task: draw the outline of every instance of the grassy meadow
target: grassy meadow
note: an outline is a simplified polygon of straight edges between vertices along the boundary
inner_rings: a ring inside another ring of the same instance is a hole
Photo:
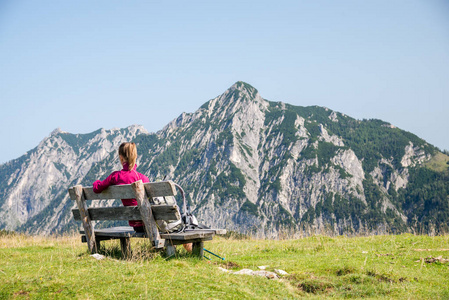
[[[449,263],[437,261],[429,264],[425,259],[431,256],[449,258],[449,236],[431,237],[427,236],[401,235],[358,237],[353,238],[316,236],[293,240],[270,240],[227,238],[217,238],[205,244],[206,249],[225,257],[223,261],[211,255],[206,255],[212,260],[200,260],[189,256],[182,247],[177,248],[177,258],[167,259],[160,253],[149,251],[147,242],[141,239],[132,239],[133,257],[127,260],[121,259],[119,241],[107,241],[101,252],[107,257],[100,261],[89,255],[86,245],[81,243],[79,236],[44,237],[15,234],[1,234],[0,239],[0,299],[166,299],[170,298],[207,299],[238,299],[353,298],[420,299],[449,299]],[[278,280],[272,280],[259,276],[239,275],[223,272],[219,267],[236,271],[244,268],[258,271],[258,266],[267,266],[267,270],[281,269],[289,273]]]

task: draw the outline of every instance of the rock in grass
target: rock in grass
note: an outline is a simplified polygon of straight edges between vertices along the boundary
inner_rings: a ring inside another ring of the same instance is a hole
[[[263,276],[269,279],[279,279],[279,278],[276,273],[268,271],[262,270],[258,271],[253,271],[253,275],[262,276]]]
[[[276,269],[274,270],[275,272],[276,273],[280,275],[289,275],[286,271],[279,269]]]
[[[265,277],[269,279],[279,279],[279,278],[276,273],[263,270],[254,271],[249,269],[242,269],[242,270],[235,272],[233,272],[233,274],[240,275],[248,275],[257,276],[261,276]]]
[[[254,275],[252,270],[248,269],[242,269],[242,270],[234,272],[233,274],[240,275]]]
[[[101,260],[105,258],[106,257],[100,254],[96,253],[91,255],[90,256],[98,260]]]

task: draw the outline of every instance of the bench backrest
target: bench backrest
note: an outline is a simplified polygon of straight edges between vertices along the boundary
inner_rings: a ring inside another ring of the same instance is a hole
[[[124,185],[110,186],[101,193],[95,194],[92,187],[74,186],[68,190],[71,199],[76,201],[78,209],[72,210],[75,219],[82,221],[90,252],[96,252],[95,234],[93,228],[92,220],[142,220],[145,225],[145,230],[148,237],[152,243],[156,248],[162,248],[166,242],[161,237],[156,222],[156,216],[158,220],[175,220],[179,218],[179,212],[176,205],[151,205],[149,198],[176,196],[176,185],[171,181],[167,181],[143,184],[141,180],[128,185]],[[113,207],[89,208],[86,203],[86,200],[123,199],[132,199],[136,199],[138,206],[134,207]]]
[[[119,185],[111,186],[106,189],[100,193],[95,193],[92,187],[83,187],[84,200],[94,200],[117,199],[129,199],[136,198],[135,192],[133,189],[131,183],[126,185]],[[144,188],[147,195],[153,197],[176,196],[176,189],[175,184],[171,181],[160,181],[162,182],[143,183]],[[69,188],[69,195],[72,200],[76,200],[75,188]]]
[[[127,207],[122,206],[120,207],[88,207],[88,214],[92,221],[113,220],[141,220],[141,214],[138,207],[127,206]],[[84,200],[128,199],[135,198],[136,196],[131,184],[126,185],[110,186],[101,193],[94,193],[92,187],[83,187]],[[176,189],[172,181],[164,181],[163,182],[147,183],[143,183],[146,195],[154,197],[170,197],[176,195]],[[181,218],[177,205],[151,205],[153,215],[155,220],[161,220],[168,221],[177,220]],[[72,209],[73,218],[78,221],[82,220],[79,209]],[[72,200],[76,200],[75,188],[69,188],[69,195]]]

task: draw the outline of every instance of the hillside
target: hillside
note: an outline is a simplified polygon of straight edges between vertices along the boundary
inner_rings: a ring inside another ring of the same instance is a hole
[[[417,299],[446,299],[449,295],[449,270],[447,266],[448,252],[448,236],[437,237],[405,235],[375,236],[354,238],[313,236],[296,240],[216,239],[204,245],[209,250],[227,258],[224,262],[212,256],[202,261],[188,256],[183,249],[178,249],[177,258],[166,260],[158,253],[152,253],[141,239],[133,240],[134,257],[126,261],[120,258],[120,248],[117,241],[107,241],[102,253],[108,256],[101,261],[88,255],[86,245],[80,242],[79,236],[49,237],[34,237],[18,235],[2,236],[0,230],[0,257],[5,258],[0,260],[0,299],[63,299],[67,298],[96,299],[134,299],[138,298],[155,299],[179,298],[180,293],[194,299],[288,299],[305,298],[322,299],[326,297],[336,299],[358,298]],[[279,275],[279,280],[270,280],[265,277],[233,274],[223,271],[219,267],[236,272],[244,269],[259,270],[258,266],[264,266],[271,272],[279,268],[289,275]],[[430,259],[440,257],[442,262]]]
[[[223,94],[209,101],[194,113],[183,113],[157,133],[147,133],[143,128],[135,127],[109,131],[102,130],[86,135],[75,135],[56,131],[35,149],[18,159],[0,166],[0,228],[39,233],[71,231],[79,227],[71,220],[70,209],[74,204],[67,199],[66,188],[77,183],[89,186],[95,179],[103,178],[119,167],[115,151],[123,140],[134,140],[138,145],[139,157],[138,170],[154,181],[166,177],[180,183],[187,192],[189,202],[198,218],[207,224],[258,236],[276,237],[280,234],[297,235],[318,233],[331,234],[357,234],[415,232],[434,234],[448,231],[449,209],[448,165],[444,163],[447,156],[415,135],[380,120],[358,120],[323,107],[303,107],[264,100],[254,87],[242,82],[237,82]]]

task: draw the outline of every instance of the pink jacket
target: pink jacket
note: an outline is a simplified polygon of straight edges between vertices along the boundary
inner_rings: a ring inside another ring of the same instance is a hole
[[[105,189],[111,185],[119,185],[130,184],[139,180],[142,180],[143,183],[149,182],[149,179],[144,175],[136,171],[137,165],[134,166],[133,170],[130,171],[127,163],[124,163],[122,171],[116,171],[112,173],[103,181],[97,180],[93,183],[93,191],[96,193],[101,193]],[[137,206],[137,203],[136,199],[121,199],[124,206]],[[143,223],[140,221],[129,221],[129,225],[135,227],[143,226]]]

